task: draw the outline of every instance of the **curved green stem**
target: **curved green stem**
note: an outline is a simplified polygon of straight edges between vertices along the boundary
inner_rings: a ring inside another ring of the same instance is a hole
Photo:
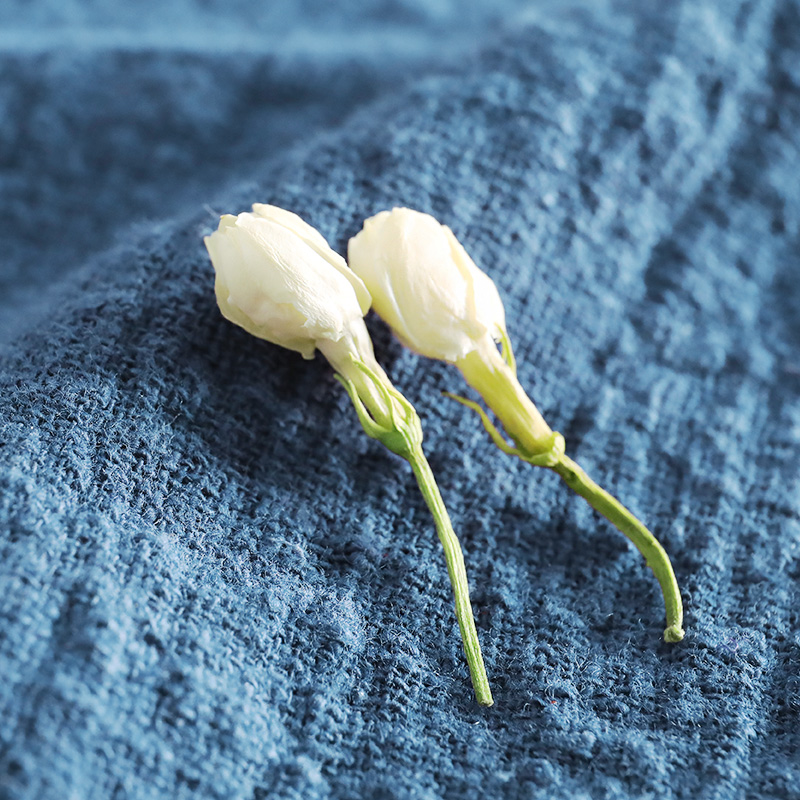
[[[444,550],[447,567],[455,597],[456,615],[477,700],[483,706],[494,705],[477,635],[470,599],[463,554],[432,472],[421,448],[423,435],[420,420],[413,407],[392,385],[380,367],[349,355],[337,364],[339,371],[336,376],[348,392],[364,431],[389,449],[409,462],[424,498],[434,518],[438,534]]]
[[[665,550],[652,533],[626,508],[615,498],[594,482],[579,465],[564,454],[558,463],[551,467],[565,482],[572,490],[582,497],[596,510],[604,516],[622,532],[638,549],[655,575],[661,588],[666,609],[667,627],[664,633],[664,639],[668,642],[678,642],[684,638],[682,601],[679,587],[669,558]]]
[[[473,686],[478,703],[483,706],[491,706],[494,702],[488,680],[478,638],[471,605],[464,559],[459,541],[453,529],[445,506],[429,465],[420,447],[417,447],[406,456],[412,468],[421,492],[435,520],[438,535],[444,550],[447,567],[455,598],[456,615],[460,630]]]
[[[668,555],[652,533],[622,504],[588,477],[581,467],[564,454],[564,437],[550,429],[540,413],[519,384],[510,358],[503,358],[494,346],[487,345],[456,361],[468,383],[477,390],[513,441],[515,446],[508,444],[478,404],[454,395],[450,396],[476,411],[495,445],[504,452],[534,465],[552,468],[577,493],[628,537],[643,555],[659,582],[665,602],[667,622],[664,638],[668,643],[683,640],[683,611],[680,591]]]

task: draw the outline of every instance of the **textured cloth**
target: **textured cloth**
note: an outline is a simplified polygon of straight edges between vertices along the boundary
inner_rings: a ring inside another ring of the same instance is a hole
[[[4,312],[18,327],[27,290],[61,276],[38,323],[6,344],[0,368],[0,798],[77,798],[800,798],[800,479],[800,180],[800,8],[792,0],[632,2],[541,5],[466,58],[467,44],[443,45],[434,56],[363,57],[363,78],[326,89],[325,50],[308,60],[309,102],[274,122],[288,133],[257,160],[254,132],[241,133],[249,159],[208,154],[203,114],[232,131],[270,117],[251,88],[258,61],[215,84],[237,98],[227,109],[188,86],[190,199],[145,148],[175,141],[134,137],[113,196],[136,195],[137,164],[150,164],[141,197],[155,198],[161,185],[175,210],[161,221],[130,228],[107,253],[89,259],[90,235],[63,246],[45,231],[37,267],[35,231],[1,222],[12,241],[8,285],[30,284]],[[549,472],[532,468],[493,449],[473,413],[439,395],[465,389],[455,370],[405,351],[377,318],[369,318],[378,358],[422,416],[427,454],[464,547],[479,632],[497,705],[479,709],[469,684],[440,545],[409,468],[365,436],[329,367],[254,339],[219,316],[202,236],[216,227],[213,211],[243,211],[253,200],[285,206],[316,226],[341,253],[366,216],[399,203],[432,213],[449,226],[501,290],[522,381],[578,462],[653,528],[672,557],[687,607],[685,641],[663,644],[663,607],[656,582],[634,547]],[[19,214],[32,208],[40,166],[20,164],[22,144],[1,173],[21,194],[4,198]],[[404,12],[431,41],[459,9],[408,3]],[[115,97],[129,91],[146,105],[148,82],[136,65],[110,72]],[[45,121],[50,102],[25,91],[22,79],[6,93]],[[158,79],[180,96],[186,63],[160,65]],[[477,41],[493,23],[478,7],[461,25]],[[82,216],[100,215],[110,201],[88,185]],[[15,55],[44,82],[53,57]],[[337,130],[323,131],[342,111],[343,91],[353,112]],[[421,76],[393,86],[405,62]],[[74,71],[88,93],[93,70]],[[59,156],[68,163],[73,146],[61,140]],[[199,74],[215,74],[213,52]]]

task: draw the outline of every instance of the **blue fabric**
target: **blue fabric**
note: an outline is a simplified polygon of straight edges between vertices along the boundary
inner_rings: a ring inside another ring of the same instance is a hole
[[[385,3],[219,4],[182,1],[164,12],[157,3],[7,3],[0,12],[3,70],[0,173],[4,350],[0,364],[0,798],[24,798],[800,798],[800,473],[800,183],[797,179],[800,120],[800,8],[793,0],[506,4]],[[654,578],[628,542],[547,471],[533,469],[494,450],[471,413],[439,393],[465,390],[456,371],[407,352],[371,317],[377,356],[423,417],[427,453],[465,550],[479,630],[497,705],[481,710],[472,697],[439,543],[408,467],[365,436],[329,367],[256,340],[220,318],[201,236],[215,226],[215,212],[244,210],[253,200],[284,205],[314,224],[341,252],[366,216],[398,203],[431,212],[451,227],[503,295],[522,380],[575,459],[646,521],[666,545],[685,593],[687,638],[677,646],[662,643],[663,606]]]

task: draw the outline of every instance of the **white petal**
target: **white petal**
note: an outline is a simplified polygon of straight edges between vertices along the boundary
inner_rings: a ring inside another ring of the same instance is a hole
[[[263,218],[287,228],[295,233],[302,239],[317,249],[329,249],[328,243],[319,231],[307,223],[300,217],[294,213],[276,206],[267,204],[255,203],[251,206],[253,215]]]
[[[367,314],[372,302],[371,296],[363,282],[347,265],[343,257],[333,250],[319,231],[307,223],[296,214],[273,205],[256,203],[252,205],[254,215],[268,220],[284,227],[294,232],[350,282],[356,295],[363,314]]]
[[[226,317],[255,335],[300,352],[306,357],[311,357],[318,342],[325,339],[337,342],[358,322],[363,325],[363,315],[353,282],[337,268],[293,228],[260,215],[244,213],[235,217],[228,215],[220,221],[219,229],[205,240],[216,274],[215,288],[220,309]]]
[[[488,336],[497,337],[497,325],[504,325],[504,315],[499,296],[491,280],[477,268],[450,231],[429,215],[403,208],[397,208],[389,212],[382,212],[366,221],[362,231],[350,241],[348,251],[351,267],[366,283],[377,311],[404,342],[422,354],[454,362],[475,349],[479,341]]]

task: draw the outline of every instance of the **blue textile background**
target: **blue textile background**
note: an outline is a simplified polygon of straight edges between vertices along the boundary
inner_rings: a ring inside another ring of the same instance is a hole
[[[308,2],[264,8],[183,1],[163,9],[157,4],[7,3],[0,9],[3,350],[0,366],[0,797],[5,798],[785,798],[800,798],[800,476],[796,460],[800,436],[800,8],[794,0],[497,4]],[[366,216],[398,203],[430,212],[451,226],[503,295],[522,380],[575,459],[646,521],[666,545],[684,590],[687,636],[678,646],[661,643],[663,608],[655,579],[626,540],[550,475],[497,453],[467,409],[441,398],[440,390],[464,391],[457,372],[403,350],[378,319],[369,318],[379,360],[423,416],[427,453],[465,550],[478,625],[497,706],[477,708],[469,685],[440,546],[409,469],[364,435],[329,367],[256,340],[220,318],[201,236],[215,227],[215,212],[244,210],[253,200],[284,205],[314,224],[341,252]]]

